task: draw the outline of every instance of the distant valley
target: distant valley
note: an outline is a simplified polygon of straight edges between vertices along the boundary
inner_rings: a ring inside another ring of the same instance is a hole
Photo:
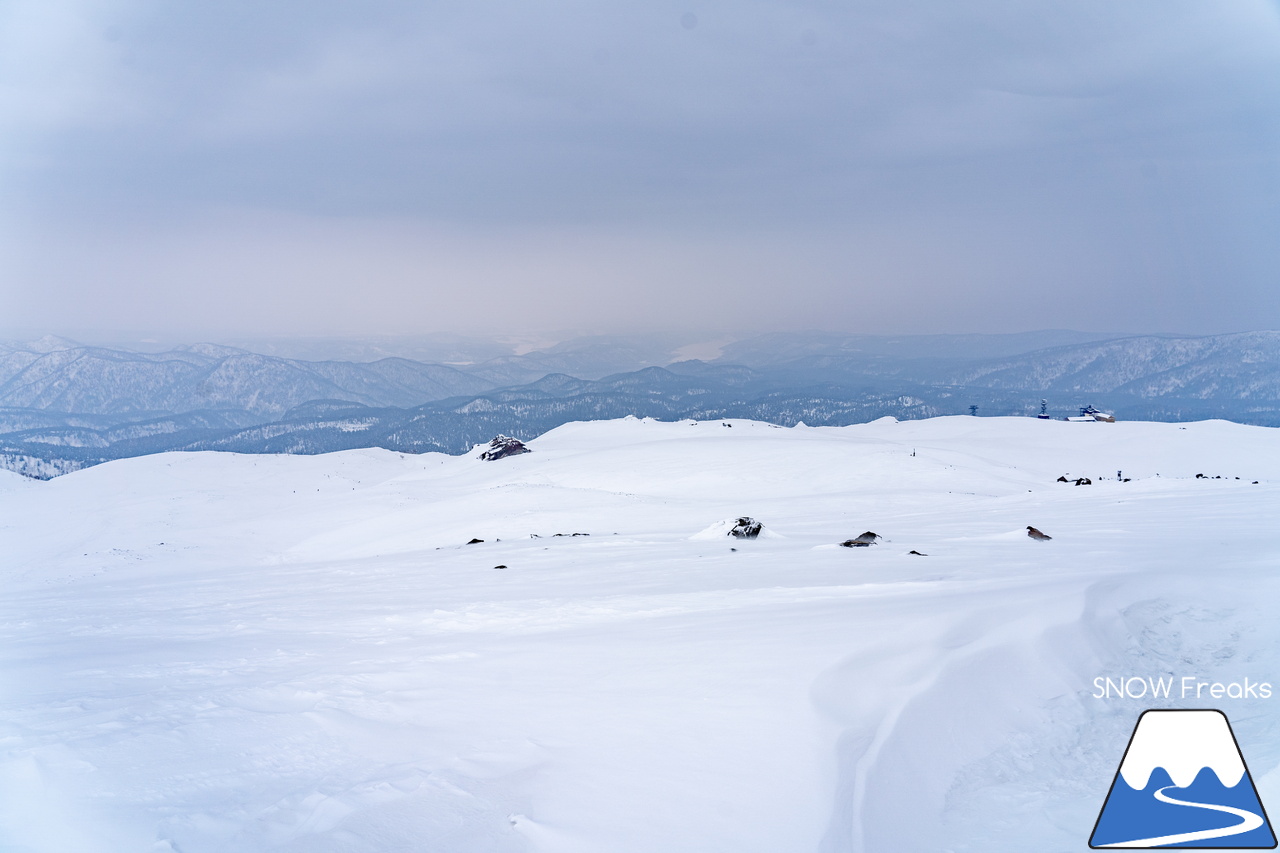
[[[406,452],[462,453],[500,432],[529,439],[566,422],[636,416],[663,420],[748,418],[784,425],[847,425],[887,416],[910,419],[956,414],[1035,416],[1043,398],[1054,418],[1091,404],[1129,420],[1184,421],[1216,418],[1280,427],[1280,332],[1258,332],[1202,337],[1138,336],[1115,338],[1071,331],[1012,335],[864,336],[773,334],[724,344],[713,360],[681,359],[680,340],[633,337],[584,337],[522,354],[511,352],[469,362],[429,363],[393,356],[368,361],[306,360],[207,344],[146,353],[51,338],[0,346],[0,467],[43,479],[107,460],[174,450],[223,450],[247,453],[314,453],[373,446]]]

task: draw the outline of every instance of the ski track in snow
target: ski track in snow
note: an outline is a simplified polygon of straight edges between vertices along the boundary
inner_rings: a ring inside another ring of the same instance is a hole
[[[833,429],[627,421],[567,425],[531,443],[534,453],[496,462],[362,450],[314,458],[173,454],[114,462],[44,483],[0,477],[0,849],[17,853],[149,851],[509,851],[922,853],[1083,847],[1142,702],[1090,698],[1095,675],[1191,674],[1212,680],[1278,679],[1274,519],[1280,506],[1280,432],[1227,423],[1071,425],[1022,419],[949,418]],[[1280,727],[1268,703],[1242,700],[1229,707],[1257,778],[1280,763]],[[780,536],[753,542],[690,539],[716,522],[748,513]],[[886,538],[866,550],[834,547],[866,529]],[[1053,482],[1062,473],[1094,476],[1090,488]],[[1042,544],[1025,537],[1030,523],[1056,537]],[[1122,467],[1131,484],[1100,479]]]

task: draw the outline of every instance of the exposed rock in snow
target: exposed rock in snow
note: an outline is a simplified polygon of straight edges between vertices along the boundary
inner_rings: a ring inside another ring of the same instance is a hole
[[[867,547],[876,543],[877,539],[884,538],[870,531],[866,531],[858,536],[840,543],[844,547]]]
[[[690,538],[697,540],[716,539],[724,537],[739,539],[772,538],[778,535],[764,529],[764,524],[747,515],[720,521],[706,528]]]
[[[510,456],[532,452],[520,440],[500,434],[490,441],[488,450],[481,453],[479,458],[488,461],[493,461]]]

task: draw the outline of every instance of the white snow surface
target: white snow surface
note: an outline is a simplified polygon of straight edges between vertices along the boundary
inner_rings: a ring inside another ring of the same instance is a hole
[[[534,452],[497,461],[364,450],[322,456],[156,455],[104,464],[43,482],[0,476],[0,842],[5,853],[528,851],[543,853],[1083,850],[1138,715],[1149,706],[1206,708],[1205,701],[1093,699],[1094,677],[1193,675],[1209,681],[1279,681],[1280,431],[1221,422],[1078,424],[1030,419],[958,417],[833,428],[630,420],[567,424],[529,443]],[[1263,798],[1280,795],[1280,699],[1222,700]],[[752,541],[690,539],[721,518],[757,517],[779,537]],[[872,549],[834,547],[868,529],[886,537]],[[1060,474],[1091,477],[1091,487],[1054,482]],[[1028,539],[1027,524],[1052,535],[1049,542]]]
[[[1140,719],[1119,771],[1130,788],[1144,790],[1156,767],[1164,767],[1175,786],[1182,788],[1189,787],[1203,768],[1210,768],[1224,786],[1233,787],[1239,783],[1246,770],[1224,715],[1216,710],[1150,711]]]

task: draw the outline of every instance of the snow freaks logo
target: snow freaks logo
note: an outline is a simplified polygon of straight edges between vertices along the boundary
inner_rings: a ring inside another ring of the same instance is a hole
[[[1094,687],[1093,698],[1100,699],[1120,698],[1124,699],[1161,698],[1204,699],[1270,699],[1274,693],[1270,682],[1255,682],[1246,677],[1243,681],[1226,683],[1205,681],[1193,676],[1129,677],[1112,678],[1099,676],[1093,680]]]
[[[1273,849],[1278,844],[1225,714],[1217,710],[1147,710],[1139,718],[1090,838],[1090,848],[1200,848]]]

